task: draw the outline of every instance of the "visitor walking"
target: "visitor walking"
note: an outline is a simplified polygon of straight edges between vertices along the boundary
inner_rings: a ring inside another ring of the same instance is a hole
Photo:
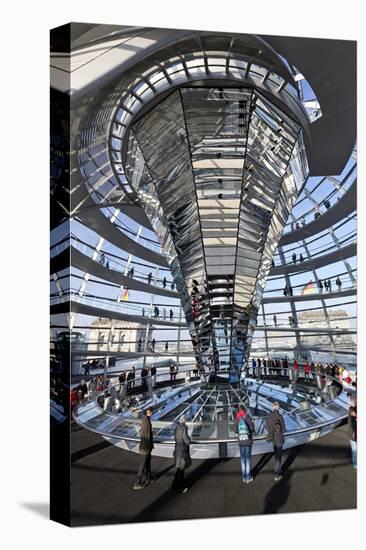
[[[147,275],[148,284],[151,284],[152,276],[152,272],[149,272],[148,277]]]
[[[139,446],[139,452],[141,455],[141,460],[135,483],[133,489],[142,489],[153,480],[151,472],[151,454],[154,447],[153,440],[153,435],[151,421],[152,409],[148,408],[142,418],[140,429],[141,433],[141,438]]]
[[[253,441],[252,435],[254,431],[253,421],[243,405],[240,405],[239,410],[235,418],[234,430],[238,437],[238,441],[241,461],[242,478],[244,483],[250,483],[253,479],[251,472],[251,457]]]
[[[173,321],[174,313],[172,309],[171,308],[169,314],[170,322],[171,322]]]
[[[190,450],[190,440],[187,429],[185,416],[182,415],[176,428],[175,433],[175,446],[174,455],[176,471],[173,483],[173,488],[181,494],[185,494],[188,490],[188,487],[184,486],[184,477],[185,469],[191,465]]]
[[[282,452],[284,440],[285,424],[283,416],[279,413],[279,405],[278,401],[273,401],[273,410],[270,414],[267,419],[267,433],[268,431],[267,440],[268,442],[272,442],[274,453],[275,459],[274,480],[277,481],[281,480],[283,476],[282,468],[281,464]]]
[[[340,291],[342,286],[342,283],[338,275],[335,282],[336,282],[336,285],[338,289],[338,291]]]
[[[349,406],[348,427],[348,434],[351,446],[352,460],[353,467],[357,469],[357,406]]]

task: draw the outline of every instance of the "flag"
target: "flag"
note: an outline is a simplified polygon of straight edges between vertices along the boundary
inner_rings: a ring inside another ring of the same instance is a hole
[[[303,288],[302,293],[302,295],[306,295],[311,294],[316,292],[315,286],[313,282],[311,280],[310,282],[306,284]]]
[[[127,288],[123,288],[121,292],[120,299],[123,301],[128,301],[129,297],[129,289]]]

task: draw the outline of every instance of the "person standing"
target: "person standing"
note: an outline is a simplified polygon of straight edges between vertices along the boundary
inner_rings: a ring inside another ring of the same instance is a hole
[[[350,442],[351,447],[352,459],[353,468],[357,469],[357,406],[349,406],[348,427],[348,434]]]
[[[154,364],[151,368],[151,376],[152,388],[155,388],[156,386],[156,378],[157,370],[155,365]]]
[[[141,352],[142,350],[142,336],[140,336],[138,340],[138,352]]]
[[[119,381],[120,385],[119,388],[119,392],[121,392],[122,388],[126,381],[126,372],[124,371],[122,371],[119,376]]]
[[[174,365],[173,366],[173,383],[177,382],[176,381],[177,376],[178,372],[178,365],[176,364]]]
[[[252,359],[252,365],[253,377],[255,377],[256,373],[256,361],[254,357]]]
[[[278,401],[273,401],[273,410],[270,414],[267,419],[267,433],[268,431],[267,440],[268,442],[272,442],[274,453],[275,459],[274,480],[277,481],[281,480],[283,476],[282,468],[281,464],[282,452],[284,440],[285,424],[283,416],[279,413],[279,405]]]
[[[174,313],[172,309],[170,309],[169,316],[170,322],[171,322],[173,321]]]
[[[241,461],[242,478],[244,483],[249,483],[253,481],[253,478],[251,474],[251,457],[253,441],[252,435],[254,431],[254,425],[252,420],[244,405],[240,405],[239,410],[235,418],[234,430],[238,437],[238,441]]]
[[[341,280],[338,275],[335,282],[339,292],[340,290],[341,292],[342,284]]]
[[[76,388],[77,391],[79,392],[80,400],[83,400],[88,393],[88,389],[84,379],[82,379],[80,383]]]
[[[126,377],[127,383],[127,390],[130,391],[132,386],[133,375],[132,371],[129,371],[127,374],[127,379]]]
[[[152,409],[148,408],[142,418],[140,429],[141,431],[141,438],[139,446],[139,452],[141,455],[141,459],[135,483],[133,488],[136,490],[138,489],[142,489],[152,481],[151,466],[151,454],[154,447],[153,440],[153,435],[151,421],[150,419],[152,415]],[[143,481],[143,476],[146,479]]]
[[[296,383],[298,378],[299,370],[299,365],[297,360],[295,358],[293,365],[293,379],[294,383]]]
[[[143,367],[140,374],[141,379],[142,391],[145,392],[146,392],[148,388],[147,383],[148,369],[144,365]]]
[[[273,316],[273,323],[276,328],[277,325],[277,317],[275,313]]]
[[[261,358],[258,358],[257,363],[257,371],[256,376],[258,380],[261,378]]]
[[[306,380],[310,381],[310,376],[311,370],[312,370],[310,365],[309,365],[308,361],[306,361],[304,367],[304,377],[306,382]]]
[[[184,477],[185,469],[191,465],[190,450],[190,440],[187,429],[185,416],[182,415],[176,428],[175,433],[175,446],[174,455],[176,471],[173,483],[173,488],[177,490],[181,494],[188,492],[188,487],[184,487]]]

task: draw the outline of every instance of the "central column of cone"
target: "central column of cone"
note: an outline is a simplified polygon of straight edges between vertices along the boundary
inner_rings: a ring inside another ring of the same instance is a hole
[[[173,275],[182,303],[192,340],[197,362],[217,375],[217,379],[237,383],[248,359],[262,295],[273,257],[291,208],[307,176],[307,166],[301,128],[252,88],[185,88],[174,92],[135,124],[130,132],[131,163],[138,158],[144,163],[143,175],[134,188],[157,234]]]

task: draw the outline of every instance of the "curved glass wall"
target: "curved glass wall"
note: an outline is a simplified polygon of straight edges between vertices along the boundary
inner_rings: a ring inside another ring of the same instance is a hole
[[[142,225],[120,210],[111,207],[102,209],[104,214],[116,228],[142,247],[138,252],[118,247],[76,215],[71,224],[71,256],[75,255],[77,267],[68,270],[61,257],[70,253],[66,224],[54,230],[51,254],[53,265],[51,284],[52,304],[59,306],[70,298],[79,308],[69,316],[61,312],[53,316],[52,341],[56,348],[64,332],[70,328],[82,338],[83,355],[74,367],[74,374],[83,372],[84,364],[105,365],[105,358],[110,354],[109,369],[118,370],[123,362],[130,361],[129,354],[134,353],[139,365],[161,360],[172,359],[180,364],[194,365],[193,349],[172,276],[168,268],[140,257],[142,248],[161,254],[161,249],[157,238],[146,219]],[[272,267],[265,289],[252,344],[252,355],[256,357],[284,357],[338,362],[356,366],[356,293],[357,271],[355,248],[357,222],[355,210],[342,217],[342,203],[356,185],[356,147],[341,175],[322,178],[309,177],[292,211],[282,239],[274,256]],[[316,223],[321,227],[322,217],[332,215],[332,208],[338,209],[330,226],[317,231]],[[304,231],[312,224],[309,237]],[[289,244],[280,244],[287,238]]]

